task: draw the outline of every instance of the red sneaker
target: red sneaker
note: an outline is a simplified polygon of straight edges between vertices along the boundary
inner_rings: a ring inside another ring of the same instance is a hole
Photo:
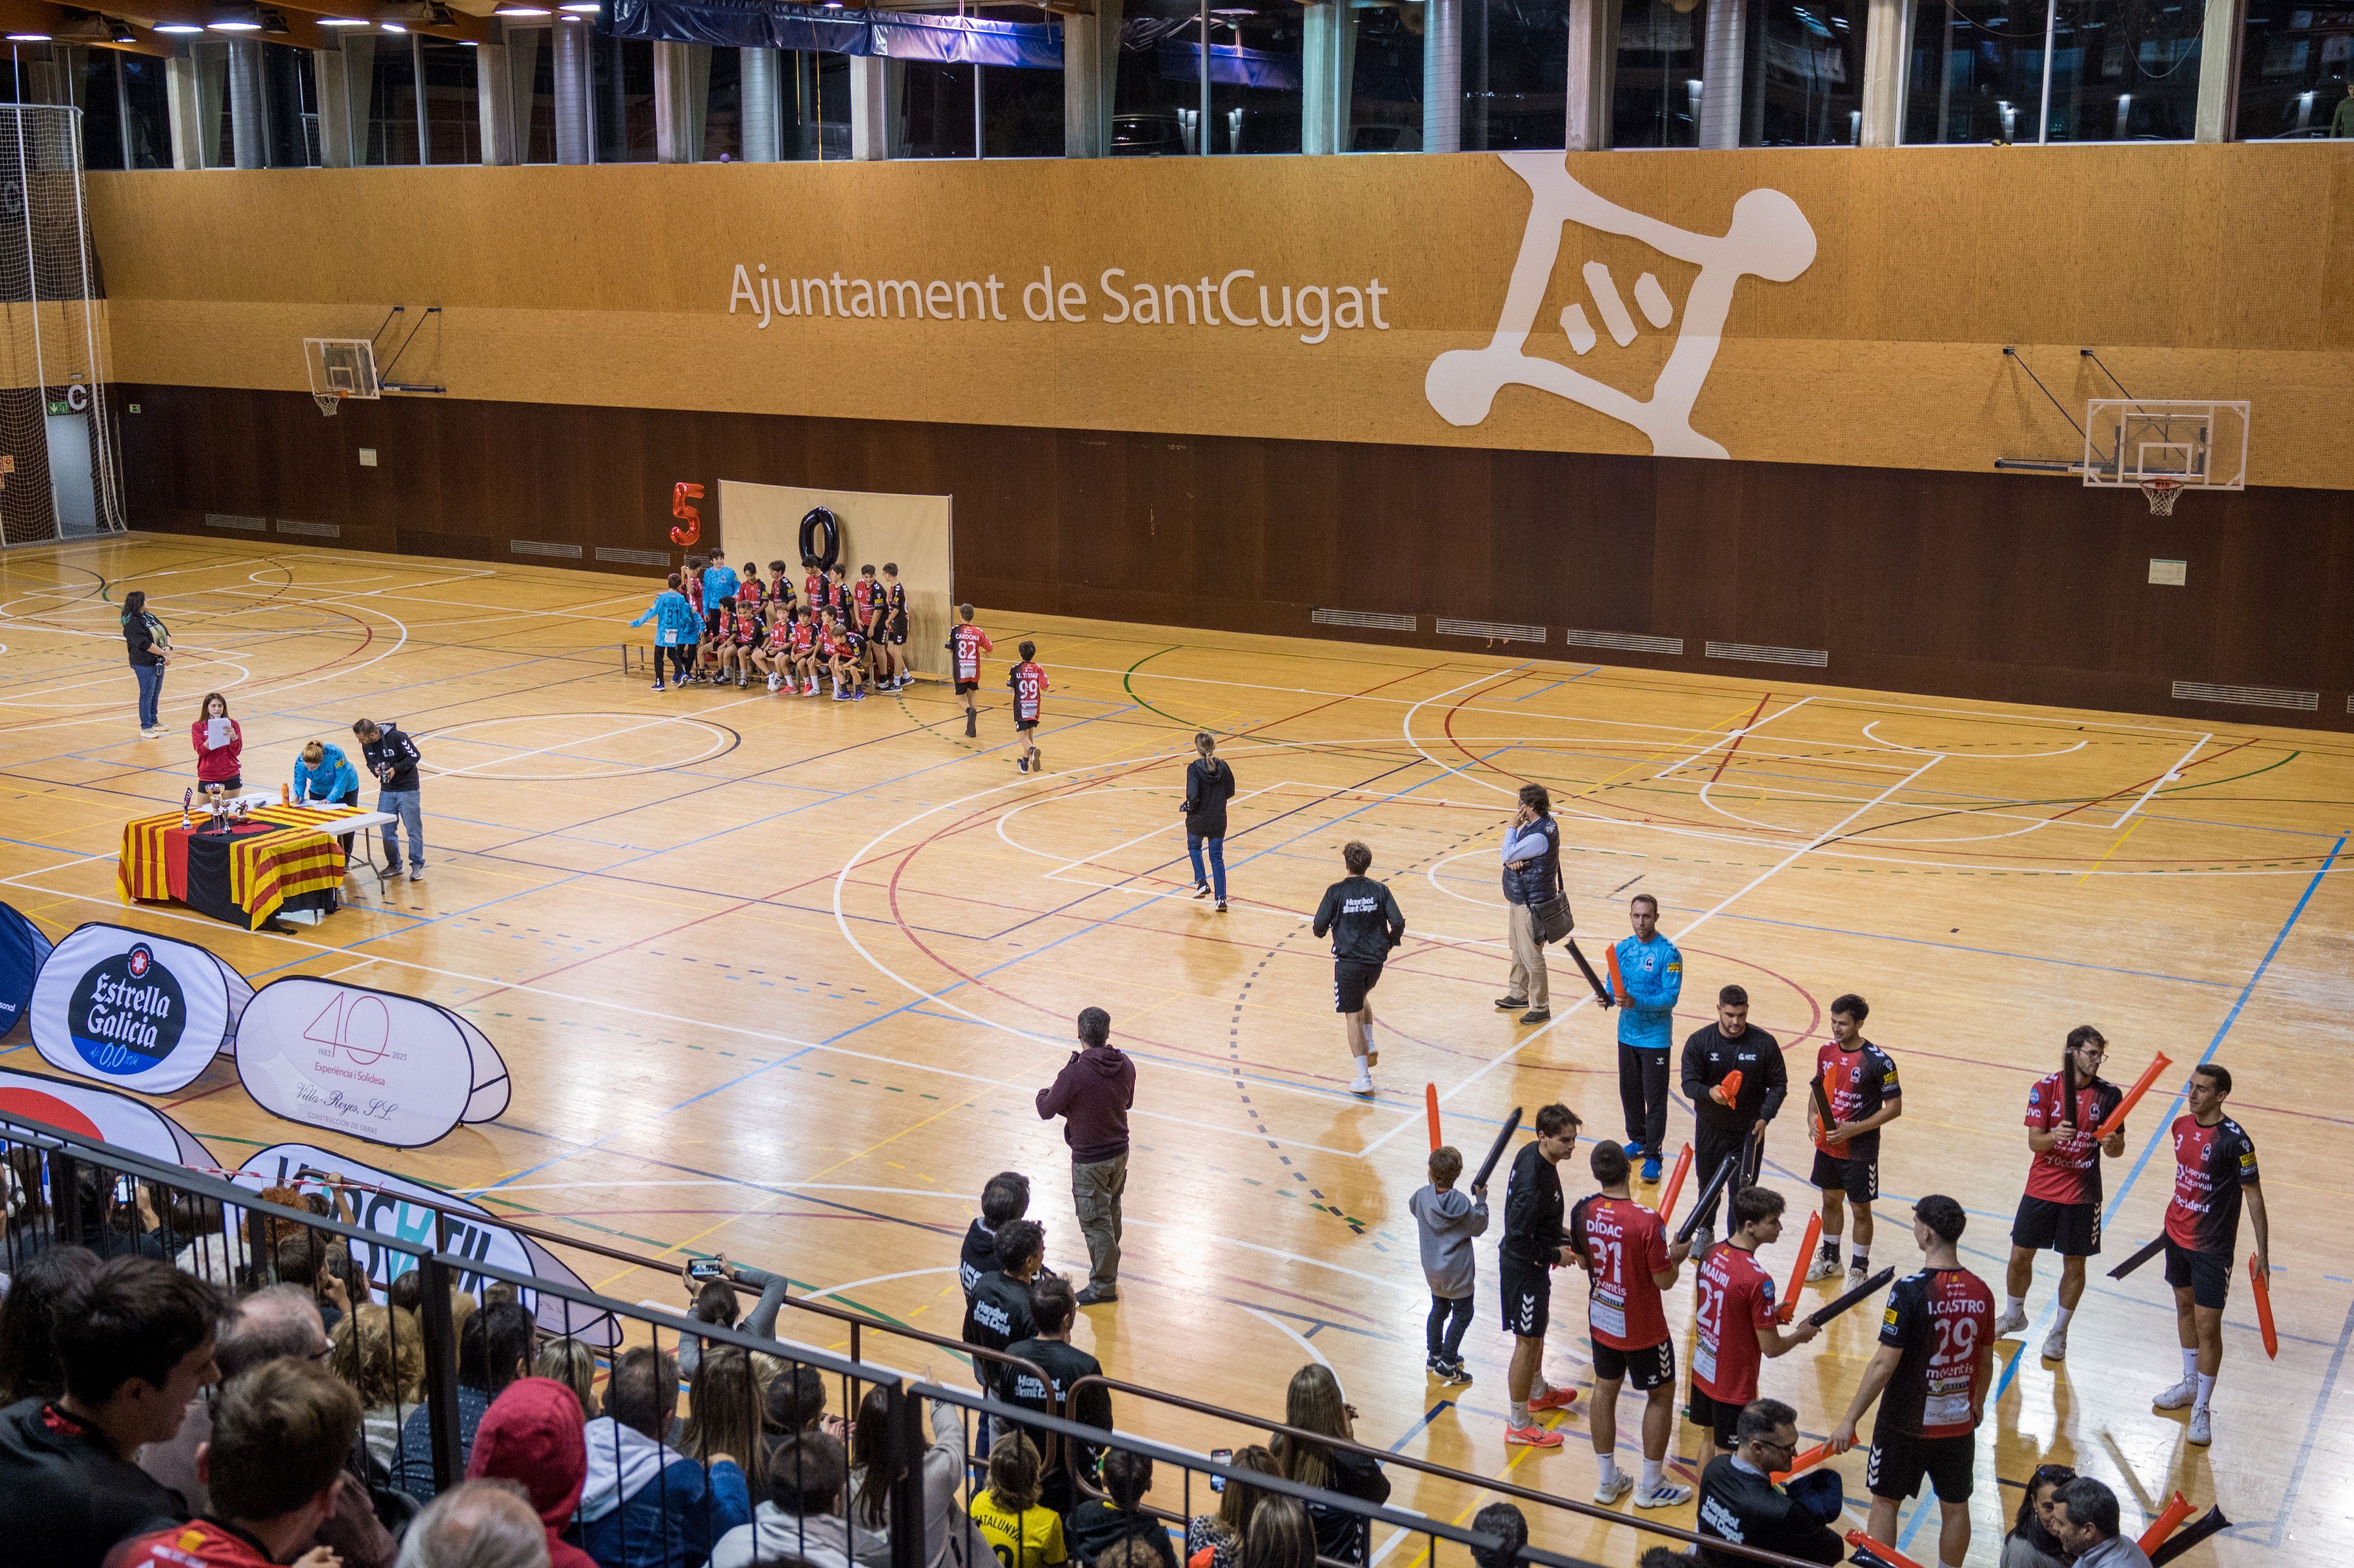
[[[1576,1392],[1571,1389],[1555,1388],[1548,1390],[1544,1394],[1530,1399],[1527,1407],[1532,1414],[1539,1413],[1570,1408],[1577,1397]]]
[[[1505,1436],[1508,1446],[1521,1446],[1542,1449],[1555,1449],[1563,1446],[1564,1437],[1561,1433],[1538,1426],[1532,1423],[1528,1426],[1517,1428],[1508,1425]]]

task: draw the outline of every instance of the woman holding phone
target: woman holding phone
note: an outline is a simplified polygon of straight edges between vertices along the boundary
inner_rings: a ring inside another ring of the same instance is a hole
[[[226,697],[217,692],[207,694],[202,705],[202,715],[192,725],[191,738],[197,760],[197,776],[200,790],[208,790],[216,785],[228,793],[242,788],[240,762],[241,731],[236,721],[229,717]]]

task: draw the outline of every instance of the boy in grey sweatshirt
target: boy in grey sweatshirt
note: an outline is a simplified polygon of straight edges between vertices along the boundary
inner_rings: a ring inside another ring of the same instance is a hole
[[[1472,1316],[1476,1268],[1472,1241],[1485,1233],[1489,1219],[1485,1185],[1474,1187],[1469,1198],[1453,1187],[1462,1171],[1462,1157],[1452,1146],[1443,1146],[1432,1151],[1427,1167],[1432,1182],[1414,1192],[1408,1206],[1417,1224],[1420,1258],[1434,1298],[1426,1328],[1428,1371],[1452,1385],[1472,1382],[1459,1357],[1459,1347]]]

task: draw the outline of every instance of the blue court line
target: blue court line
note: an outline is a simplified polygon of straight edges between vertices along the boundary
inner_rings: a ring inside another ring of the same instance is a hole
[[[2354,1337],[2354,1308],[2350,1307],[2317,1397],[2301,1447],[2278,1509],[2267,1545],[2279,1548],[2291,1510],[2318,1438],[2335,1387],[2346,1358],[2349,1337]]]
[[[1455,1404],[1453,1400],[1442,1399],[1431,1407],[1395,1441],[1388,1446],[1388,1452],[1396,1453],[1439,1415]]]

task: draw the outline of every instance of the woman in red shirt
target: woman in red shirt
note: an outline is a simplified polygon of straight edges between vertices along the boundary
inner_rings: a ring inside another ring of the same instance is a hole
[[[236,721],[229,718],[226,697],[216,692],[206,695],[201,707],[202,715],[192,725],[191,736],[197,761],[197,778],[201,789],[218,784],[226,792],[241,789],[241,732]],[[225,743],[217,746],[207,743],[212,720],[217,719],[225,725]]]

